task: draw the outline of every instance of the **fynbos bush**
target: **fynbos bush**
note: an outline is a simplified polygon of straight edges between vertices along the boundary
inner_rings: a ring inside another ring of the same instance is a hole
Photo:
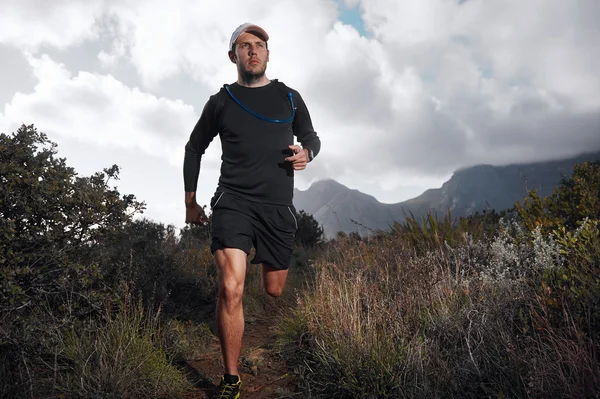
[[[139,320],[142,310],[124,315],[114,310],[128,304],[128,292],[119,288],[124,284],[140,291],[145,304],[172,299],[179,305],[170,308],[191,307],[209,296],[215,287],[209,283],[212,275],[202,267],[200,275],[194,275],[191,264],[207,257],[205,251],[189,248],[189,231],[184,231],[182,240],[177,240],[172,226],[165,226],[145,220],[132,221],[145,207],[131,195],[122,195],[108,183],[118,178],[119,168],[115,165],[89,177],[80,177],[57,154],[56,145],[32,126],[23,126],[13,135],[0,134],[0,397],[52,397],[59,387],[74,397],[108,397],[170,396],[182,386],[179,372],[170,366],[166,347],[155,340],[161,333],[158,324]],[[105,313],[104,303],[110,305]],[[70,339],[64,339],[68,331]]]
[[[316,263],[312,290],[300,297],[296,321],[286,320],[283,337],[301,337],[296,366],[302,373],[302,385],[313,397],[352,398],[411,398],[552,397],[579,398],[600,396],[599,326],[600,314],[600,248],[598,215],[600,192],[597,186],[599,167],[587,165],[576,169],[575,182],[568,181],[549,199],[530,201],[518,209],[519,218],[500,220],[494,235],[485,234],[473,223],[474,232],[457,229],[452,232],[448,221],[438,225],[434,218],[409,219],[404,227],[396,224],[393,231],[370,240],[352,240],[341,237]],[[581,209],[560,202],[574,199],[589,208]]]

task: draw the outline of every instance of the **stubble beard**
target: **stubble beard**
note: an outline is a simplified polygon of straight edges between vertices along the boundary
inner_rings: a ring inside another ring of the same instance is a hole
[[[252,71],[244,68],[243,67],[239,69],[240,75],[240,80],[246,85],[251,85],[259,82],[265,76],[266,68],[266,64],[257,72]]]

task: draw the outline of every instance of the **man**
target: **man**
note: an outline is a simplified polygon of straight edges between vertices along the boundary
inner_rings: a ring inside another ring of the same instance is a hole
[[[231,36],[228,54],[232,63],[236,64],[238,77],[236,82],[223,88],[209,98],[185,148],[184,172],[186,215],[187,223],[210,223],[211,248],[219,274],[219,289],[216,313],[216,320],[225,368],[219,388],[219,398],[239,398],[241,386],[238,368],[244,325],[242,299],[246,269],[246,260],[251,248],[256,248],[252,264],[261,264],[265,292],[274,297],[281,296],[287,278],[297,224],[293,203],[294,171],[304,170],[320,150],[320,140],[313,128],[308,110],[300,94],[277,80],[270,80],[265,73],[270,54],[268,47],[269,36],[262,27],[247,23],[238,27]],[[201,157],[210,143],[218,133],[222,144],[222,164],[218,186],[210,202],[211,212],[210,221],[196,201],[196,191]],[[294,135],[302,145],[294,145]]]

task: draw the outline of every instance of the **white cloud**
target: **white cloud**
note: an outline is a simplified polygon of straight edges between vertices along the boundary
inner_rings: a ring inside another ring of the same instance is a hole
[[[31,62],[39,82],[34,93],[15,95],[0,119],[12,123],[25,117],[51,127],[55,132],[100,145],[134,147],[179,165],[183,156],[182,145],[198,117],[189,105],[152,95],[172,78],[196,80],[205,90],[197,94],[196,112],[200,111],[209,94],[235,79],[235,70],[226,55],[230,33],[241,22],[252,21],[263,25],[270,34],[271,60],[267,74],[301,91],[323,142],[322,155],[297,179],[300,187],[317,178],[330,177],[385,198],[414,196],[415,178],[429,183],[448,175],[453,169],[476,163],[504,163],[566,156],[600,147],[600,75],[597,71],[600,60],[600,4],[595,0],[528,0],[470,0],[463,2],[444,0],[344,0],[347,7],[359,6],[370,38],[361,37],[355,29],[338,21],[338,2],[331,0],[234,1],[159,0],[84,2],[62,0],[60,8],[45,4],[29,14],[36,1],[12,2],[0,18],[11,28],[0,28],[0,42],[32,48]],[[74,75],[34,50],[41,45],[63,48],[93,42],[99,36],[110,43],[95,54],[108,70],[124,63],[134,67],[145,86],[141,89],[131,88],[108,75],[82,71]],[[205,164],[216,173],[220,148],[213,142]]]
[[[64,48],[81,43],[86,40],[98,37],[98,31],[94,29],[95,19],[102,11],[103,7],[102,2],[98,0],[60,0],[46,1],[24,0],[3,0],[0,15],[0,43],[10,44],[20,48],[37,49],[42,45]]]
[[[10,104],[5,104],[4,113],[0,112],[0,132],[12,133],[22,124],[34,124],[38,130],[47,134],[52,141],[58,143],[58,156],[67,158],[69,166],[73,166],[81,175],[89,175],[115,163],[121,167],[121,180],[117,183],[121,193],[132,193],[147,203],[146,218],[182,226],[185,208],[172,205],[182,203],[183,195],[182,163],[184,146],[198,117],[191,106],[181,102],[157,97],[125,85],[109,75],[81,72],[74,76],[63,65],[56,62],[46,55],[38,57],[27,55],[34,75],[38,82],[32,93],[16,93]],[[198,185],[203,189],[198,193],[199,203],[208,204],[217,180],[219,167],[219,141],[217,137],[203,159],[203,172]]]
[[[79,72],[75,77],[62,65],[43,55],[39,58],[29,55],[28,59],[38,83],[31,94],[16,93],[11,103],[6,105],[3,117],[5,130],[12,131],[22,123],[33,123],[46,132],[58,136],[62,136],[103,148],[117,147],[138,150],[150,155],[170,159],[172,163],[179,165],[181,157],[176,157],[174,153],[181,153],[191,129],[198,119],[192,107],[178,100],[159,98],[135,88],[128,87],[111,76],[85,72]],[[214,151],[207,156],[207,162],[216,162],[218,157]]]
[[[360,2],[360,0],[344,0],[344,3],[347,8],[354,8],[358,6]]]

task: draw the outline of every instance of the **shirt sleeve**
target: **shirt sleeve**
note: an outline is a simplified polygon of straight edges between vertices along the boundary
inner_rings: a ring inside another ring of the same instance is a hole
[[[205,105],[201,115],[193,130],[185,147],[185,153],[183,165],[183,172],[185,192],[195,192],[197,188],[197,184],[200,171],[201,158],[212,141],[219,131],[219,124],[216,118],[217,94],[211,96]]]
[[[321,146],[321,141],[313,127],[311,118],[307,106],[299,93],[294,90],[293,92],[293,97],[296,108],[296,116],[293,122],[293,130],[295,135],[303,148],[311,149],[313,152],[313,156],[316,157],[320,150]]]

